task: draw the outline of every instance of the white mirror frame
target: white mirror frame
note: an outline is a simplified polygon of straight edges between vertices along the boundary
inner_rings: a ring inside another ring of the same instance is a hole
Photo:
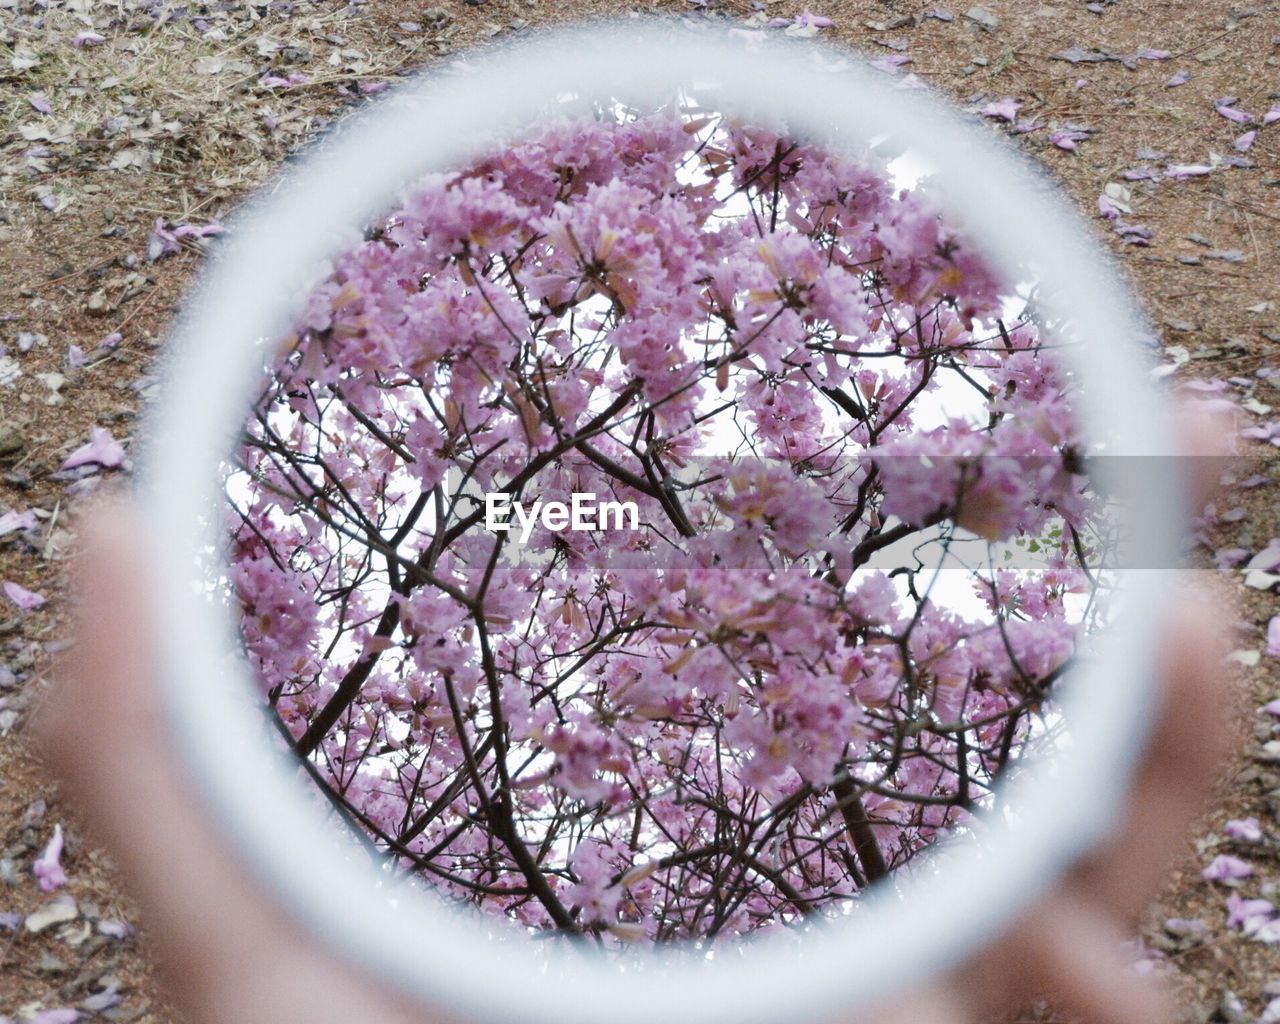
[[[832,49],[640,21],[546,33],[408,82],[380,97],[239,215],[177,328],[158,404],[150,416],[139,488],[148,524],[162,643],[160,671],[178,744],[217,822],[267,893],[351,964],[368,970],[440,1014],[462,1019],[540,1024],[648,1024],[692,1019],[707,1024],[838,1020],[976,951],[1103,836],[1114,819],[1153,704],[1158,632],[1170,591],[1163,571],[1131,570],[1125,629],[1113,630],[1103,654],[1074,673],[1061,691],[1074,742],[1047,770],[1029,770],[1002,792],[1019,810],[1016,825],[1004,814],[951,846],[945,873],[923,872],[868,894],[856,915],[828,922],[801,942],[753,940],[713,958],[655,954],[624,971],[603,956],[555,955],[518,935],[452,911],[345,857],[287,758],[267,744],[229,614],[216,610],[198,580],[197,553],[223,549],[219,526],[207,514],[220,495],[218,465],[235,446],[269,340],[288,329],[291,300],[324,277],[328,260],[359,239],[360,227],[393,207],[407,185],[427,171],[457,168],[535,121],[546,106],[564,95],[670,97],[680,85],[717,86],[717,109],[766,124],[779,123],[836,151],[884,136],[924,155],[967,230],[1001,270],[1030,263],[1056,293],[1042,299],[1086,340],[1072,361],[1085,382],[1085,423],[1114,456],[1156,457],[1126,499],[1145,545],[1143,566],[1176,566],[1185,495],[1174,468],[1170,413],[1150,380],[1142,339],[1149,336],[1115,269],[1052,186],[1006,143],[928,93],[895,88],[896,80]]]

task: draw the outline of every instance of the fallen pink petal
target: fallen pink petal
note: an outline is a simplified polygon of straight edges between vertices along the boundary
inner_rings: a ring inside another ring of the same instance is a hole
[[[1280,657],[1280,615],[1272,617],[1268,625],[1267,634],[1267,645],[1266,650],[1267,654],[1273,657]]]
[[[1233,148],[1240,152],[1247,152],[1253,145],[1258,136],[1258,130],[1251,130],[1241,135],[1234,140],[1233,144]]]
[[[1188,178],[1208,175],[1214,170],[1210,164],[1201,164],[1171,164],[1166,167],[1165,175],[1178,180],[1184,180]]]
[[[1187,71],[1183,70],[1179,70],[1172,75],[1165,83],[1165,88],[1173,88],[1181,86],[1187,83],[1191,77]]]
[[[1011,122],[1015,121],[1019,110],[1022,104],[1012,97],[1008,97],[989,103],[981,111],[983,117]]]
[[[1218,854],[1202,872],[1203,879],[1212,882],[1229,882],[1242,880],[1251,877],[1254,872],[1253,867],[1240,858],[1230,854]]]
[[[78,49],[89,46],[94,46],[105,42],[105,37],[97,32],[89,31],[82,31],[73,37],[72,42],[72,46]]]
[[[1243,111],[1238,110],[1234,106],[1223,103],[1217,103],[1214,108],[1217,112],[1221,116],[1236,123],[1250,123],[1253,119],[1253,115]]]
[[[104,468],[115,468],[120,466],[126,461],[126,453],[123,447],[106,428],[95,426],[90,430],[90,441],[75,450],[62,464],[60,468],[64,471],[82,466],[96,464]]]
[[[38,522],[34,512],[30,511],[21,512],[11,511],[0,516],[0,538],[17,531],[35,530],[38,526]]]
[[[1260,824],[1257,818],[1252,817],[1244,819],[1234,819],[1227,821],[1224,827],[1224,835],[1231,839],[1243,842],[1254,843],[1261,841],[1263,835]]]
[[[32,871],[42,892],[51,892],[66,885],[68,880],[60,862],[64,846],[64,838],[61,824],[56,824],[52,837],[40,857],[33,863]]]
[[[1246,899],[1232,893],[1226,900],[1228,914],[1227,921],[1228,928],[1241,930],[1248,934],[1257,930],[1260,926],[1273,920],[1276,914],[1276,909],[1272,903],[1265,899]]]
[[[72,1024],[81,1019],[81,1013],[75,1009],[67,1008],[58,1008],[39,1011],[33,1016],[29,1018],[29,1024]]]
[[[14,582],[8,581],[3,584],[4,595],[21,610],[30,611],[38,609],[44,605],[46,601],[44,596],[36,592],[29,590]]]
[[[1076,151],[1079,143],[1090,138],[1091,132],[1087,129],[1071,125],[1066,125],[1050,133],[1050,142],[1058,148],[1069,151]]]
[[[819,29],[831,27],[834,23],[832,19],[828,17],[814,14],[806,8],[795,20],[794,24],[803,27],[811,27]]]
[[[896,74],[903,65],[912,62],[912,57],[901,54],[889,54],[869,61],[870,66],[880,71],[891,74]]]

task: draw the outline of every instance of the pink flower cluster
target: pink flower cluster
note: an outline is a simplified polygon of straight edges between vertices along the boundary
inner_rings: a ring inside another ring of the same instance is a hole
[[[637,116],[562,117],[461,172],[426,177],[313,291],[270,372],[229,484],[232,573],[246,648],[294,749],[379,846],[448,894],[535,928],[587,933],[606,943],[739,934],[844,906],[982,808],[1003,772],[1056,735],[1051,686],[1076,652],[1095,579],[1081,563],[1102,544],[1090,528],[1098,512],[1079,463],[1070,379],[1049,360],[1037,326],[926,190],[898,188],[887,169],[689,107]],[[526,543],[485,528],[485,494],[531,503],[587,494],[636,505],[640,529],[534,533]],[[1023,553],[998,570],[974,568],[956,549],[995,541]],[[934,586],[942,567],[967,567],[959,590]]]

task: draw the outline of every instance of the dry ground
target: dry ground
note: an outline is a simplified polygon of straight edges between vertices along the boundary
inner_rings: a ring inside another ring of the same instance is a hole
[[[38,509],[39,530],[0,538],[0,577],[47,595],[44,608],[24,614],[0,597],[0,914],[30,914],[49,902],[31,880],[30,865],[58,821],[69,831],[67,866],[79,919],[35,934],[0,926],[0,1015],[29,1016],[41,1007],[80,1006],[97,991],[116,984],[123,1001],[101,1014],[112,1020],[172,1020],[152,981],[144,932],[105,855],[82,835],[47,774],[24,744],[23,725],[65,634],[71,494],[56,470],[96,423],[128,441],[167,323],[200,261],[197,243],[152,264],[146,254],[155,219],[202,224],[226,214],[310,138],[366,101],[365,88],[474,43],[564,20],[641,10],[741,22],[760,7],[771,17],[794,17],[802,8],[791,0],[660,0],[650,3],[531,0],[443,0],[439,3],[315,0],[186,3],[133,0],[0,0],[0,511]],[[1238,95],[1238,108],[1260,115],[1280,100],[1280,5],[1213,0],[985,1],[989,28],[966,16],[967,1],[952,5],[950,21],[923,15],[939,6],[907,0],[812,0],[813,9],[836,23],[822,33],[877,55],[910,54],[907,71],[969,106],[1012,96],[1041,127],[1017,137],[1092,217],[1099,195],[1148,149],[1169,154],[1150,163],[1221,163],[1212,173],[1184,181],[1130,182],[1124,219],[1151,229],[1150,246],[1129,245],[1099,219],[1098,237],[1115,251],[1163,336],[1179,380],[1221,380],[1251,427],[1268,422],[1277,381],[1258,372],[1280,367],[1280,122],[1261,131],[1242,168],[1224,165],[1242,128],[1214,111],[1213,100]],[[1200,869],[1218,852],[1235,852],[1256,871],[1239,891],[1280,900],[1280,754],[1275,720],[1255,710],[1280,694],[1280,659],[1263,655],[1265,624],[1279,609],[1273,592],[1244,587],[1238,569],[1221,577],[1238,611],[1241,728],[1238,755],[1223,770],[1220,794],[1149,916],[1144,938],[1175,982],[1188,1020],[1253,1020],[1267,1003],[1266,986],[1280,984],[1280,953],[1227,928],[1223,889],[1200,880]],[[1254,553],[1280,532],[1275,506],[1279,474],[1264,445],[1251,444],[1256,486],[1229,489],[1204,550],[1235,546]],[[1070,63],[1052,55],[1073,46],[1130,56],[1145,47],[1169,52],[1169,59]],[[1265,841],[1243,846],[1221,836],[1226,819],[1259,818]],[[1052,146],[1049,132],[1069,125],[1092,132],[1074,154]],[[1204,920],[1208,935],[1177,940],[1162,925],[1168,917]],[[134,922],[142,932],[122,939],[102,930],[113,919]],[[266,71],[307,76],[289,88],[261,84]],[[72,344],[87,353],[87,366],[68,367]],[[1191,74],[1187,85],[1165,86],[1178,69]],[[98,348],[113,331],[123,335],[118,348]]]

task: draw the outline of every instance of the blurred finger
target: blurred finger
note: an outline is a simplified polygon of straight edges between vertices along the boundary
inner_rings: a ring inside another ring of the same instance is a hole
[[[1164,989],[1152,980],[1136,976],[1122,954],[1124,936],[1112,921],[1089,904],[1065,892],[1046,903],[1040,912],[1046,917],[1042,925],[1026,929],[1010,947],[1019,949],[1024,961],[1021,966],[1028,991],[1040,990],[1060,1007],[1093,1024],[1167,1024],[1174,1019],[1173,1007]]]
[[[1171,858],[1184,848],[1187,831],[1220,774],[1230,745],[1232,692],[1230,676],[1225,667],[1225,622],[1220,600],[1208,591],[1187,588],[1170,625],[1161,708],[1133,784],[1116,839],[1088,859],[1077,872],[1077,883],[1094,898],[1120,915],[1136,917],[1156,890]]]

